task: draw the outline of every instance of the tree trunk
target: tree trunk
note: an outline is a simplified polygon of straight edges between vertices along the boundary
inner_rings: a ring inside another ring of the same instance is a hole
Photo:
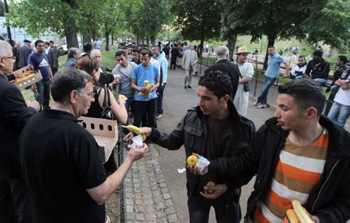
[[[201,57],[202,57],[204,42],[204,36],[202,36],[200,44],[198,47],[199,56],[198,54],[199,59]]]
[[[114,35],[111,35],[111,45],[115,44],[114,43]]]
[[[108,51],[109,51],[109,33],[111,32],[106,31],[105,34],[106,41],[106,45],[105,50]]]
[[[152,46],[156,44],[155,41],[155,36],[153,34],[151,37],[151,44]]]
[[[95,28],[92,32],[92,37],[94,42],[96,39],[96,33]]]
[[[71,17],[68,22],[69,22],[70,25],[68,26],[69,28],[65,30],[65,35],[67,43],[67,49],[71,48],[72,47],[79,47],[78,43],[77,34],[77,28],[75,22]]]
[[[276,37],[274,36],[268,36],[268,43],[267,47],[266,52],[264,63],[263,70],[266,70],[267,68],[268,54],[268,50],[269,46],[274,46],[275,41]]]
[[[237,39],[237,34],[230,34],[228,40],[228,41],[229,57],[232,62],[233,60],[234,49]]]

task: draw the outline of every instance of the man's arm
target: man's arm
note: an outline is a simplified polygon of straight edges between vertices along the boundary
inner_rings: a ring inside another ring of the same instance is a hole
[[[51,66],[49,64],[48,68],[49,66],[49,71],[50,81],[53,77],[52,70],[51,71]]]
[[[285,78],[289,76],[289,66],[288,62],[283,63],[285,64],[285,74],[282,76]]]
[[[11,88],[7,89],[2,98],[2,114],[3,112],[5,118],[12,120],[13,120],[13,124],[19,129],[23,129],[23,128],[28,120],[35,114],[36,114],[40,107],[38,103],[36,101],[29,104],[30,106],[31,107],[27,107],[24,100],[22,95],[18,89],[14,87],[15,88]]]
[[[239,84],[243,84],[250,81],[254,74],[254,70],[253,66],[249,63],[247,66],[247,69],[246,74],[243,78],[239,79]]]
[[[136,148],[135,144],[133,144],[125,160],[121,166],[111,175],[107,178],[105,182],[98,186],[91,189],[86,190],[91,197],[97,204],[102,205],[120,185],[124,179],[133,162],[140,159],[144,157],[144,156],[148,150],[148,146],[145,144],[143,144],[143,147],[139,149]]]
[[[322,71],[322,76],[324,76],[324,78],[328,78],[330,70],[330,66],[329,62],[325,62],[325,65]]]
[[[141,87],[137,86],[136,81],[136,79],[132,78],[131,81],[131,88],[135,89],[136,90],[144,93],[145,91],[146,93],[146,88],[145,87]]]

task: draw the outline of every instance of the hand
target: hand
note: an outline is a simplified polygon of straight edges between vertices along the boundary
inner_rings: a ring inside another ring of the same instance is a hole
[[[124,96],[122,98],[122,96],[120,93],[119,95],[118,98],[119,96],[118,102],[119,104],[124,105],[126,102],[128,98]]]
[[[224,184],[219,184],[215,186],[203,186],[204,192],[200,192],[201,196],[208,199],[216,199],[226,192],[227,190],[227,186]],[[207,190],[211,190],[214,192],[210,194],[208,194]]]
[[[38,111],[40,110],[40,106],[39,101],[38,103],[35,99],[34,101],[31,101],[27,102],[27,106],[30,107],[34,108],[37,112]]]
[[[142,127],[140,128],[142,132],[142,133],[146,135],[146,137],[149,137],[150,136],[152,132],[152,128],[148,127]],[[122,139],[125,141],[131,140],[135,135],[136,137],[136,134],[131,131]]]
[[[116,88],[114,87],[120,83],[120,79],[119,78],[115,79],[112,83],[114,88]]]
[[[143,143],[143,147],[141,148],[136,148],[136,144],[134,143],[133,143],[130,150],[127,155],[127,159],[129,159],[133,162],[138,160],[144,157],[145,155],[148,151],[149,150],[147,144]]]
[[[316,216],[310,215],[309,213],[311,220],[312,220],[316,223],[320,223],[320,221],[318,217]]]
[[[200,168],[199,168],[195,166],[191,166],[187,165],[187,170],[190,170],[188,171],[195,175],[204,175],[208,173],[208,167],[205,167],[202,172],[201,170],[200,172]]]
[[[303,73],[303,78],[308,78],[308,75],[304,74]]]
[[[31,90],[34,92],[37,90],[37,85],[36,84],[32,84]]]
[[[145,93],[146,93],[147,89],[144,87],[143,86],[140,90],[140,92]]]

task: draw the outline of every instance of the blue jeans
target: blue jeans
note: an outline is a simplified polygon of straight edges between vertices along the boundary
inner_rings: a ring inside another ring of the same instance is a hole
[[[166,84],[165,82],[162,86],[162,88],[156,93],[158,93],[157,96],[158,96],[157,99],[157,114],[163,114],[163,112],[164,112],[162,107],[163,95],[166,85]]]
[[[272,78],[270,77],[264,76],[264,85],[262,89],[261,94],[258,98],[258,103],[265,104],[267,103],[267,98],[269,89],[273,84],[275,82],[276,78]]]
[[[37,87],[37,88],[39,95],[36,99],[40,104],[42,108],[49,108],[50,96],[50,85],[51,81],[49,80],[42,80],[36,83]]]
[[[188,206],[190,218],[190,223],[208,223],[210,210],[210,207],[213,206],[215,211],[216,221],[219,223],[239,223],[241,218],[241,212],[239,203],[232,202],[232,200],[229,205],[226,201],[225,195],[222,195],[216,199],[207,199],[203,197],[199,194],[195,193],[188,198]]]
[[[350,115],[350,106],[343,105],[339,103],[334,101],[330,110],[328,114],[328,118],[334,123],[339,126],[344,127],[346,121]]]
[[[327,82],[327,79],[319,78],[315,78],[314,80],[320,84],[322,86],[326,86]]]
[[[336,95],[336,94],[338,91],[340,87],[341,86],[334,85],[330,87],[330,92],[331,90],[332,94]]]
[[[142,120],[145,113],[147,114],[148,123],[148,127],[152,127],[155,128],[157,127],[156,122],[156,115],[157,103],[157,99],[155,98],[148,101],[134,101],[134,121],[133,125],[134,125],[140,128]]]

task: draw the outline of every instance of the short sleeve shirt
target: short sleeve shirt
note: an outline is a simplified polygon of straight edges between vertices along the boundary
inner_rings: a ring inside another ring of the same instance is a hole
[[[28,64],[31,64],[34,68],[35,71],[40,71],[43,78],[43,80],[49,80],[50,78],[49,67],[50,61],[47,54],[45,53],[44,53],[40,55],[36,53],[32,53],[28,58]]]
[[[44,110],[44,111],[32,117],[28,122],[20,136],[20,160],[23,174],[28,186],[29,191],[33,198],[35,209],[40,222],[104,222],[105,212],[104,205],[98,205],[89,195],[86,190],[96,187],[105,182],[106,178],[106,174],[100,157],[98,153],[98,146],[92,135],[86,131],[83,127],[78,124],[78,120],[71,114],[66,112],[55,110]]]
[[[146,68],[141,64],[137,66],[136,66],[133,71],[131,77],[131,78],[136,80],[136,85],[140,87],[144,87],[144,81],[147,80],[149,84],[156,84],[156,79],[160,78],[160,76],[158,68],[151,64]],[[134,92],[134,100],[139,101],[148,101],[152,99],[157,98],[156,91],[151,92],[150,97],[150,99],[146,99],[146,95],[140,96],[138,95],[140,91],[136,90]]]
[[[270,55],[268,58],[268,67],[266,71],[265,76],[272,78],[278,78],[279,76],[280,65],[281,63],[285,63],[285,59],[281,56],[279,54],[275,54],[271,57]]]

